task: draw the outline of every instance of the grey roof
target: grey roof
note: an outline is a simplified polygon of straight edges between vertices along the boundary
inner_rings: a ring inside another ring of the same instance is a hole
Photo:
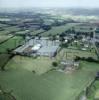
[[[40,48],[38,52],[42,53],[43,52],[47,52],[51,53],[56,52],[56,51],[58,48],[58,46],[45,46],[41,48],[41,50]]]
[[[24,44],[24,45],[20,47],[15,50],[14,51],[18,53],[22,53],[24,50],[30,46],[33,46],[39,43],[40,44],[43,46],[37,51],[38,54],[43,55],[47,55],[52,54],[56,52],[59,46],[59,42],[55,41],[46,40],[40,39],[42,40],[32,39],[30,40]]]

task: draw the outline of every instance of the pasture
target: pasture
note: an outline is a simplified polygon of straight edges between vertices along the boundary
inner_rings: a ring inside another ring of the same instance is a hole
[[[10,68],[16,68],[16,69],[20,67],[20,68],[25,69],[31,72],[34,72],[38,75],[46,73],[48,71],[53,68],[52,66],[52,62],[55,60],[48,58],[50,57],[39,57],[35,58],[31,57],[17,56],[15,56],[12,60],[8,62],[7,67]]]
[[[0,52],[3,53],[7,52],[7,49],[11,50],[15,48],[21,44],[23,40],[23,38],[18,36],[16,36],[12,38],[5,42],[1,44],[0,45]]]
[[[33,35],[37,35],[44,32],[44,30],[42,29],[37,30],[31,31],[32,36]]]
[[[99,70],[98,64],[95,63],[81,62],[81,69],[75,71],[75,72],[67,74],[57,71],[51,71],[42,75],[38,76],[24,68],[19,66],[16,69],[13,65],[13,68],[10,68],[10,65],[8,64],[5,66],[8,67],[8,68],[6,72],[0,72],[0,84],[4,90],[5,89],[7,91],[13,90],[13,95],[15,96],[17,100],[75,100],[78,96],[84,89],[94,78],[96,71]],[[40,66],[43,67],[43,65]],[[29,67],[28,65],[27,67]],[[11,65],[12,67],[12,64]]]
[[[67,48],[68,49],[64,48],[58,53],[58,56],[57,54],[56,58],[59,62],[61,59],[66,60],[67,59],[71,59],[71,60],[75,58],[77,56],[82,57],[86,57],[86,58],[90,57],[94,57],[92,58],[97,59],[97,54],[96,56],[95,52],[91,51],[93,52],[79,50],[75,49],[71,49]]]
[[[99,99],[99,80],[95,81],[93,85],[89,88],[88,100],[97,100]],[[97,98],[98,99],[96,99],[96,98]]]
[[[12,35],[0,35],[0,43],[3,42],[8,39],[12,37]]]
[[[10,57],[10,54],[0,54],[0,70],[1,68],[1,67],[5,66],[5,65],[8,61]]]
[[[78,24],[72,23],[64,25],[61,26],[53,27],[52,28],[52,29],[41,34],[43,36],[55,35],[60,34],[63,32],[64,32],[69,29]]]
[[[20,30],[21,29],[15,26],[6,26],[2,28],[4,29],[0,31],[0,35],[3,35],[14,34],[14,32],[16,32]]]

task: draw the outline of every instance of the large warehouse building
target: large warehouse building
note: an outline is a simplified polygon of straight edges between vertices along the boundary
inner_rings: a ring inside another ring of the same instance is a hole
[[[52,41],[44,39],[38,39],[40,40],[36,39],[32,39],[30,40],[24,44],[24,45],[20,47],[15,50],[14,51],[15,55],[16,54],[28,55],[31,56],[35,54],[41,56],[48,56],[52,57],[56,55],[57,53],[57,51],[59,47],[59,42],[57,41]]]

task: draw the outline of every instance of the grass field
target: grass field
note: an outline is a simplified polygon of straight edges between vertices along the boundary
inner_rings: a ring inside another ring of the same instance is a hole
[[[73,23],[69,23],[71,24],[67,24],[62,26],[52,27],[52,29],[48,31],[43,33],[43,34],[40,35],[44,36],[54,35],[61,34],[63,32],[64,32],[77,24]]]
[[[42,29],[38,29],[40,30],[36,30],[30,33],[33,35],[36,35],[40,33],[43,33],[45,31]]]
[[[0,27],[5,28],[3,27],[7,27],[9,26],[5,24],[1,24],[0,22]]]
[[[98,64],[93,63],[81,62],[81,69],[78,70],[72,73],[66,74],[61,72],[55,71],[51,71],[40,76],[36,75],[31,72],[26,68],[20,67],[19,65],[16,69],[16,66],[12,68],[12,63],[11,65],[11,69],[9,63],[6,65],[9,67],[7,71],[5,72],[0,72],[0,85],[7,91],[13,90],[13,94],[16,98],[18,100],[75,100],[75,99],[83,90],[94,78],[94,76],[97,70],[99,70]],[[42,69],[44,65],[41,65]],[[27,67],[29,67],[28,65]],[[45,67],[44,68],[45,70]]]
[[[10,55],[8,54],[0,54],[0,67],[4,66],[7,62],[9,59]]]
[[[9,33],[9,31],[7,30],[2,30],[4,31],[0,31],[0,35],[5,35]]]
[[[65,48],[61,50],[56,57],[56,59],[60,61],[62,58],[64,60],[69,59],[73,59],[77,56],[82,57],[87,57],[85,58],[90,57],[94,57],[92,58],[97,59],[97,54],[96,56],[95,52],[83,51],[82,50],[70,49],[66,48],[68,49]]]
[[[6,70],[4,71],[0,71],[0,85],[4,90],[9,92],[9,91],[13,90],[12,94],[15,96],[16,100],[75,100],[78,96],[88,85],[94,78],[96,74],[96,73],[99,69],[99,64],[94,63],[82,62],[81,60],[80,64],[80,68],[71,73],[68,73],[60,72],[56,70],[50,70],[54,67],[52,67],[52,62],[55,61],[59,61],[68,57],[68,59],[72,59],[76,56],[85,57],[92,57],[96,58],[96,54],[93,52],[83,51],[79,50],[69,49],[63,48],[56,57],[55,59],[51,59],[47,57],[40,57],[34,58],[30,57],[14,56],[6,65]],[[16,36],[12,38],[5,42],[0,45],[0,52],[2,53],[7,52],[7,49],[11,49],[9,50],[16,48],[23,40],[23,38],[18,36]],[[51,35],[59,34],[74,26],[74,24],[67,24],[67,25],[56,27],[55,27],[48,31],[41,34],[43,36],[49,36],[47,35],[53,34]],[[6,54],[0,54],[0,66],[4,65],[7,61],[9,59],[10,55]],[[36,31],[33,31],[33,35],[37,34],[44,31],[45,30],[40,30]],[[9,28],[8,30],[7,28],[7,32],[5,31],[4,30],[5,34],[13,28]],[[0,34],[4,34],[3,32],[0,32]],[[67,56],[66,57],[66,54],[67,52]],[[16,29],[16,28],[14,29],[15,31]],[[24,33],[23,31],[22,35]],[[35,70],[35,74],[34,72]]]
[[[12,37],[12,35],[0,35],[0,43]]]
[[[7,94],[3,95],[4,94],[0,93],[0,100],[14,100],[11,96]]]
[[[16,48],[19,44],[20,46],[20,44],[23,40],[23,38],[21,37],[16,36],[12,38],[5,42],[1,44],[0,45],[0,52],[5,53],[3,52],[7,52],[7,49],[11,49],[9,50]]]
[[[2,27],[5,29],[2,31],[0,31],[0,35],[5,35],[11,33],[9,32],[14,32],[15,30],[15,32],[20,30],[21,29],[15,26],[10,26],[8,27]]]
[[[29,30],[25,30],[23,31],[24,30],[15,32],[16,35],[23,35],[29,32]]]
[[[15,31],[19,31],[21,29],[15,26],[9,26],[11,27],[7,27],[4,29],[10,32]]]
[[[11,68],[16,68],[17,69],[19,67],[27,70],[33,72],[31,71],[35,71],[35,73],[39,75],[44,73],[50,70],[51,68],[52,70],[52,64],[53,60],[47,57],[39,57],[35,59],[34,58],[26,57],[19,56],[15,56],[8,64],[7,66]]]
[[[78,25],[80,26],[75,26],[75,31],[78,32],[93,32],[93,30],[89,29],[93,27],[89,26],[83,26],[85,25],[82,26]]]
[[[90,87],[89,91],[88,100],[94,100],[96,98],[98,98],[98,99],[95,100],[98,100],[99,98],[99,85],[99,80],[95,81],[95,83]]]

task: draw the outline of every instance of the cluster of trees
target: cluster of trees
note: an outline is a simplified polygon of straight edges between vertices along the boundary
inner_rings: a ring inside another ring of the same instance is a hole
[[[96,46],[99,47],[99,42],[96,42]]]
[[[97,60],[91,57],[85,58],[87,57],[82,57],[76,56],[75,61],[83,60],[84,61],[92,62],[99,63],[99,60]]]
[[[47,31],[51,29],[52,28],[51,25],[42,25],[41,27],[42,29]]]

